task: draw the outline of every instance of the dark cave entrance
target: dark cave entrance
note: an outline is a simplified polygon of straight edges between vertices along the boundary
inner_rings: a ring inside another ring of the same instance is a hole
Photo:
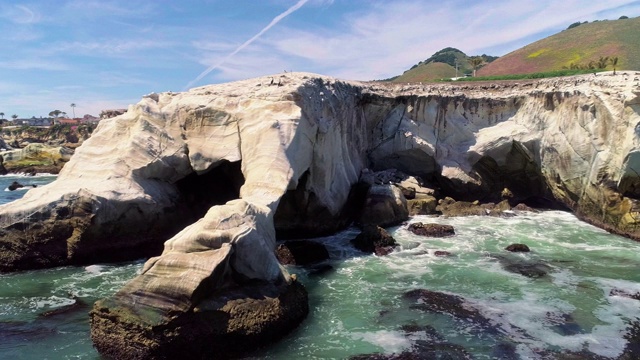
[[[240,190],[245,180],[241,170],[241,161],[231,162],[225,160],[205,173],[198,174],[194,172],[179,181],[175,184],[181,195],[179,211],[182,216],[188,224],[192,223],[203,217],[210,208],[215,205],[221,205],[231,200],[239,198]]]

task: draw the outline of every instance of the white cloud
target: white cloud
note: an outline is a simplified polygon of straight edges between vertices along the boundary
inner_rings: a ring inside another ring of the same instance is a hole
[[[536,34],[557,32],[578,19],[586,19],[609,9],[639,2],[630,0],[614,0],[606,2],[567,0],[562,2],[549,0],[534,2],[496,1],[469,2],[439,2],[437,7],[432,1],[410,1],[376,2],[369,7],[343,16],[340,28],[282,29],[265,40],[285,56],[294,56],[328,71],[330,75],[353,79],[377,79],[399,74],[410,66],[428,57],[436,51],[449,46],[455,47],[470,54],[480,53],[484,49],[497,48],[507,43],[518,47],[526,44],[517,42]],[[502,48],[503,53],[492,55],[501,55],[514,49]]]
[[[55,60],[49,60],[34,58],[24,59],[9,61],[0,61],[0,69],[23,70],[37,70],[60,71],[65,71],[70,69],[70,67]]]
[[[33,24],[39,22],[41,18],[40,14],[31,8],[24,5],[0,5],[0,17],[9,21],[13,23],[22,25],[27,24]]]

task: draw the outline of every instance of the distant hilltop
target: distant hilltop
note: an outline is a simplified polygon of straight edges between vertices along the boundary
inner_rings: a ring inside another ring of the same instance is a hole
[[[403,73],[403,74],[387,80],[394,82],[415,82],[430,81],[468,76],[472,76],[475,69],[484,64],[494,61],[498,57],[484,54],[476,56],[469,56],[460,50],[452,47],[447,47],[435,53],[429,58],[414,65],[408,70]]]
[[[567,29],[514,51],[479,69],[478,76],[485,76],[544,72],[565,69],[577,68],[617,70],[640,70],[640,17],[632,18],[623,17],[620,19],[578,23],[571,24]]]
[[[472,76],[475,70],[478,77],[556,72],[564,70],[640,70],[640,17],[632,18],[623,16],[616,20],[604,20],[589,22],[578,22],[571,24],[563,31],[523,47],[501,57],[486,55],[469,56],[456,48],[448,47],[437,52],[429,58],[414,65],[402,74],[385,80],[392,82],[423,82],[447,80]]]

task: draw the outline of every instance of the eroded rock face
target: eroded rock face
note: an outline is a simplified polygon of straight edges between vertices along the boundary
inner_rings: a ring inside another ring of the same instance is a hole
[[[347,224],[345,207],[363,169],[383,170],[392,167],[439,185],[439,191],[461,201],[494,201],[496,209],[530,197],[563,204],[587,221],[630,237],[640,238],[640,175],[640,88],[625,74],[560,78],[485,86],[480,84],[401,85],[349,83],[311,74],[293,73],[278,77],[281,86],[269,86],[271,77],[196,88],[184,93],[149,94],[123,115],[102,121],[94,133],[76,152],[54,183],[28,191],[23,199],[0,207],[0,270],[5,271],[158,255],[148,261],[141,275],[116,294],[114,303],[124,311],[135,302],[153,308],[165,321],[168,313],[185,315],[219,290],[251,281],[288,282],[289,276],[279,265],[274,254],[276,230],[295,233],[320,209],[323,219],[302,232],[331,231]],[[198,203],[199,211],[186,211],[193,196],[178,185],[191,176],[203,176],[227,163],[237,163],[241,174],[228,177],[239,189],[234,196]],[[394,193],[404,209],[402,190],[390,184],[377,184]],[[500,202],[505,188],[509,189],[509,201]],[[410,197],[415,192],[403,188]]]

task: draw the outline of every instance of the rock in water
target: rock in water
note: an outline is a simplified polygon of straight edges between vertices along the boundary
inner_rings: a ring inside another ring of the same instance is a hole
[[[417,235],[423,236],[434,237],[443,237],[456,235],[453,226],[449,225],[430,223],[425,224],[421,222],[417,222],[409,225],[408,230]]]
[[[12,191],[19,189],[17,188],[22,188],[25,186],[15,181],[13,181],[8,187],[9,190]]]
[[[512,252],[530,252],[530,248],[525,244],[513,243],[515,244],[511,244],[506,247],[505,250]]]
[[[379,256],[386,255],[393,251],[393,248],[398,245],[395,240],[386,230],[379,226],[367,225],[363,229],[359,235],[350,242],[361,251],[370,253],[374,253]]]

